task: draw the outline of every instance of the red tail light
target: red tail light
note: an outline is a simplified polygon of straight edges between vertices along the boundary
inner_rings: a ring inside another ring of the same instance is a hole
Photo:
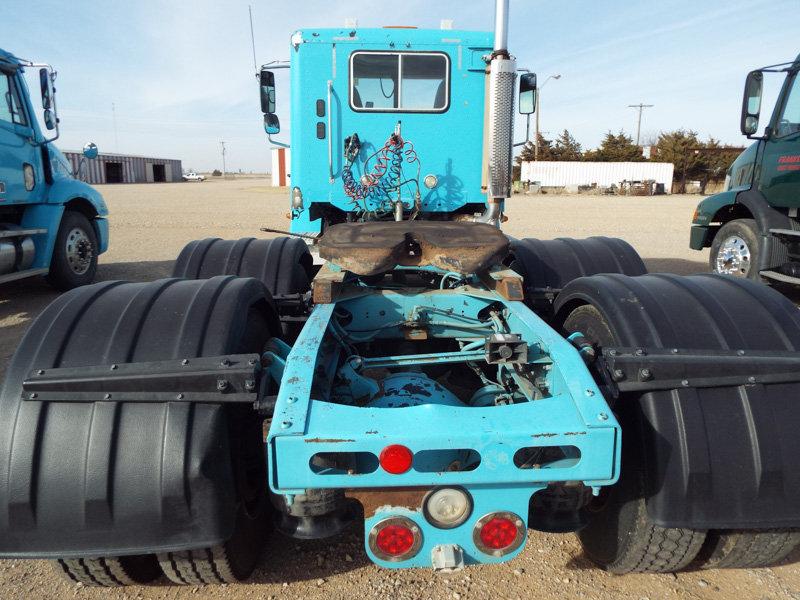
[[[379,460],[381,467],[387,472],[391,474],[401,474],[407,472],[411,468],[413,460],[413,453],[405,446],[395,444],[386,447],[380,452]]]
[[[473,540],[475,544],[482,552],[495,556],[503,556],[519,548],[525,540],[526,527],[524,521],[515,514],[507,512],[498,512],[489,514],[483,517],[476,523],[473,533]]]
[[[420,528],[410,519],[403,517],[392,517],[379,522],[371,530],[368,537],[368,543],[371,551],[380,559],[393,562],[410,559],[417,554],[422,544],[422,536]]]

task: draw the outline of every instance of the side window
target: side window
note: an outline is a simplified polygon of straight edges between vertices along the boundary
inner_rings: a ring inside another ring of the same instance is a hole
[[[350,102],[352,109],[361,112],[445,112],[449,105],[449,58],[443,53],[385,52],[354,52],[351,58],[351,75]]]
[[[12,116],[13,112],[9,81],[9,77],[0,73],[0,121],[13,122]]]
[[[15,79],[9,77],[11,96],[11,101],[13,112],[12,116],[15,123],[26,126],[28,125],[28,123],[19,92]]]
[[[800,74],[795,74],[793,82],[784,105],[782,114],[779,120],[777,130],[777,135],[781,137],[795,133],[800,132]]]
[[[15,79],[11,76],[4,75],[0,75],[0,94],[2,94],[2,99],[0,99],[0,120],[26,126],[28,124],[19,94]]]

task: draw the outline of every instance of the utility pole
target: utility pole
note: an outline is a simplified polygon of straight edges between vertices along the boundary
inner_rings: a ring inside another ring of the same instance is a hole
[[[221,141],[220,144],[221,144],[222,160],[223,165],[222,172],[222,178],[224,179],[226,175],[226,164],[225,160],[226,152],[225,141]]]
[[[638,108],[638,118],[636,140],[636,145],[639,146],[640,142],[640,136],[642,116],[643,109],[652,107],[655,105],[647,105],[642,103],[638,103],[640,104],[628,105],[628,107],[634,108]]]
[[[535,129],[534,152],[534,160],[538,161],[539,149],[540,125],[540,101],[541,91],[547,82],[551,79],[557,80],[561,78],[561,74],[555,74],[548,77],[540,87],[536,90],[535,103]]]
[[[252,7],[248,4],[250,27],[253,58],[254,71],[257,77],[259,72],[258,69],[256,59],[256,53],[255,46],[253,24]]]

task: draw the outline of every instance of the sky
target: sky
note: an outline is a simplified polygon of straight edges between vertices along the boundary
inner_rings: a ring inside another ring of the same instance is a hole
[[[90,140],[103,151],[182,159],[184,169],[209,170],[221,167],[220,140],[226,140],[228,170],[270,171],[270,146],[263,132],[251,48],[248,6],[252,4],[257,64],[288,58],[290,33],[308,27],[343,27],[347,18],[357,18],[359,28],[401,24],[438,29],[441,19],[453,19],[455,29],[492,30],[494,0],[408,0],[402,2],[335,0],[215,0],[171,1],[1,0],[0,45],[18,56],[53,64],[56,68],[62,149],[79,149]],[[511,0],[510,50],[519,64],[538,73],[540,83],[557,73],[541,90],[540,123],[547,138],[567,128],[585,149],[597,147],[606,132],[622,130],[635,137],[637,112],[628,104],[654,104],[643,114],[642,137],[646,141],[662,131],[684,127],[738,146],[746,141],[738,132],[743,79],[750,69],[794,59],[800,49],[792,19],[797,14],[798,0],[670,0],[634,2],[630,0]],[[289,124],[287,78],[278,79],[281,123]],[[524,121],[518,116],[517,139],[524,134]]]

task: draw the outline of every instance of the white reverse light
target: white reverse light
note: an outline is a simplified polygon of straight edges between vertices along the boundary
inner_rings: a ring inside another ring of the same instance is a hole
[[[438,178],[434,174],[430,174],[424,177],[424,184],[428,189],[432,189],[436,187],[438,183]]]
[[[469,517],[472,510],[472,502],[468,493],[464,490],[456,488],[439,488],[429,494],[424,505],[424,513],[427,520],[436,527],[444,529],[454,528],[463,523]]]

